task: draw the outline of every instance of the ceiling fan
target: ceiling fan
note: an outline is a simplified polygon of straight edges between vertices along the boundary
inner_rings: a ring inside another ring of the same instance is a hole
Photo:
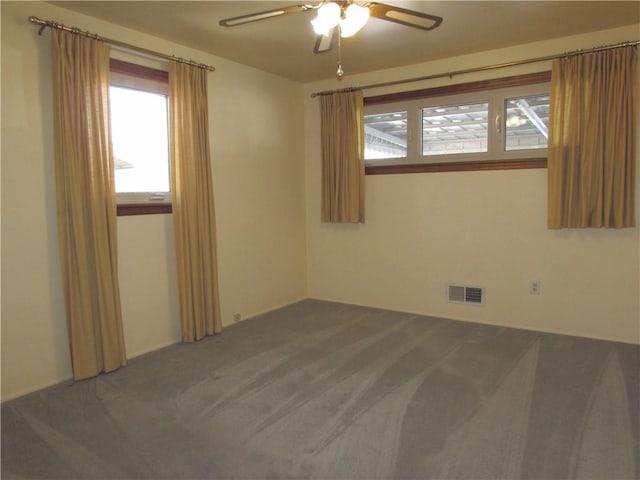
[[[317,10],[317,15],[311,22],[317,37],[313,52],[318,53],[326,52],[332,49],[337,39],[338,47],[338,69],[337,74],[340,78],[343,74],[340,59],[340,38],[350,37],[359,31],[367,22],[370,16],[402,25],[427,31],[437,28],[443,21],[441,17],[398,7],[375,2],[361,2],[357,3],[352,0],[335,1],[323,0],[315,5],[306,4],[294,5],[220,20],[219,25],[225,27],[233,27],[253,22],[272,18],[287,14]]]

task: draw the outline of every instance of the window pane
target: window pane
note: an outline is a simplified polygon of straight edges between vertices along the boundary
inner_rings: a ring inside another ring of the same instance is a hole
[[[475,103],[471,104],[432,107],[422,109],[422,155],[462,154],[467,153],[487,152],[487,143],[488,103]]]
[[[115,165],[115,176],[116,192],[121,193],[144,192],[170,192],[168,141],[167,96],[148,92],[111,86],[110,91],[111,122],[113,149]]]
[[[365,127],[365,159],[374,159],[399,158],[407,156],[407,111],[396,112],[372,115],[367,115],[364,117]]]
[[[505,101],[505,147],[506,151],[533,149],[543,149],[547,147],[549,109],[549,94],[541,94],[543,95],[530,96],[518,98],[510,98]]]

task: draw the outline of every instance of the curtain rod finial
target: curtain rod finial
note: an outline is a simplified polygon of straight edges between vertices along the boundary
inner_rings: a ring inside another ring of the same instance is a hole
[[[41,26],[38,30],[38,35],[41,36],[44,30],[47,26],[47,22],[44,21],[35,16],[30,16],[28,19],[30,22]]]

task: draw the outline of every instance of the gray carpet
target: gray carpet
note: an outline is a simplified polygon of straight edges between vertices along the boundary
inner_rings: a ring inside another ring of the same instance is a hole
[[[57,386],[2,404],[2,480],[19,478],[190,479],[639,479],[640,346],[465,323],[312,300],[307,300],[227,328],[222,335],[190,345],[176,345],[133,360],[125,369],[90,380]]]

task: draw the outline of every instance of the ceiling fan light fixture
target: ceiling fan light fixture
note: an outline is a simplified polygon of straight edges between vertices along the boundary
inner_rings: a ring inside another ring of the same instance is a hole
[[[345,17],[340,22],[340,28],[341,36],[345,38],[352,36],[358,32],[367,23],[370,13],[369,8],[357,5],[352,3],[352,4],[348,6],[345,12]]]
[[[316,34],[327,36],[331,30],[333,28],[339,24],[341,19],[341,8],[337,3],[329,2],[322,5],[318,10],[316,18],[311,21]]]
[[[341,62],[341,38],[355,36],[366,24],[370,16],[402,25],[423,30],[431,30],[439,26],[444,21],[441,17],[399,7],[367,0],[320,0],[315,4],[305,4],[291,5],[275,9],[220,20],[219,25],[225,27],[233,27],[292,13],[307,12],[311,10],[317,11],[316,17],[310,21],[317,36],[313,53],[323,53],[333,49],[333,43],[337,43],[338,59],[338,69],[336,73],[340,78],[344,73]]]

